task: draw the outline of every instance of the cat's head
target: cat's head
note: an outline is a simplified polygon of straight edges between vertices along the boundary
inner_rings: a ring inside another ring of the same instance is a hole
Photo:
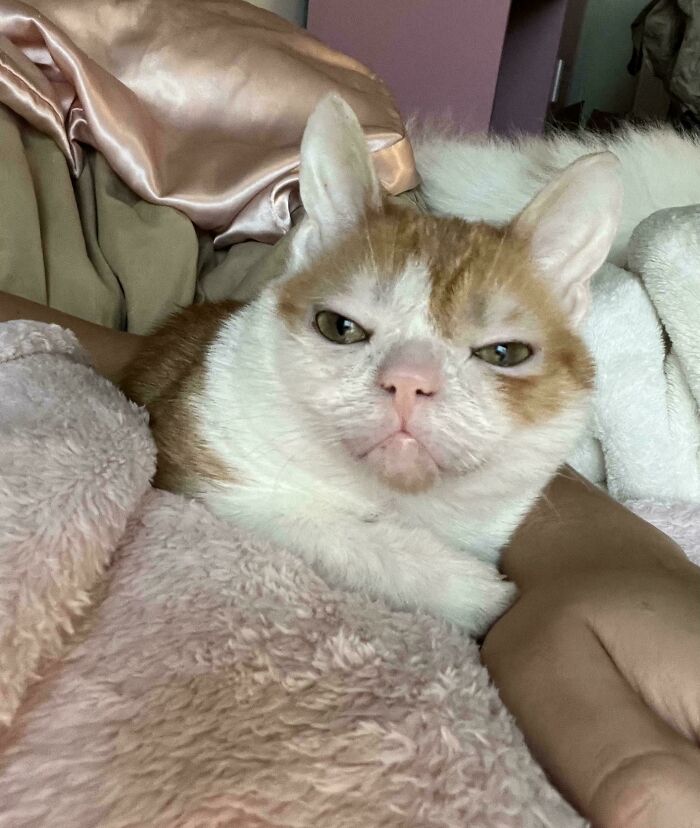
[[[423,492],[444,478],[468,474],[522,441],[556,439],[556,430],[581,420],[593,381],[592,363],[577,331],[589,305],[588,280],[603,262],[615,235],[621,204],[621,189],[615,156],[605,152],[579,159],[545,188],[510,225],[501,228],[430,215],[386,202],[355,114],[340,98],[325,98],[310,118],[301,147],[300,192],[307,216],[292,239],[288,276],[275,287],[276,310],[283,327],[277,355],[280,377],[315,437],[360,463],[393,490]]]

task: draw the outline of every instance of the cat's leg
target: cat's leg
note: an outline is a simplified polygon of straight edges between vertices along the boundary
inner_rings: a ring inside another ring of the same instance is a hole
[[[322,528],[307,524],[306,532],[299,532],[295,546],[332,582],[384,598],[396,608],[423,608],[458,625],[474,636],[484,633],[497,617],[504,612],[515,597],[515,585],[504,580],[495,566],[479,560],[459,550],[449,548],[427,531],[418,529],[409,530],[398,525],[381,522],[369,523],[342,518]]]
[[[484,633],[495,619],[504,612],[515,597],[515,586],[501,577],[495,566],[475,558],[461,550],[450,548],[427,530],[406,528],[386,520],[365,520],[353,514],[325,508],[322,515],[307,508],[291,508],[288,500],[284,509],[271,509],[268,501],[262,514],[245,508],[239,497],[235,506],[223,499],[206,497],[214,511],[280,544],[299,552],[329,583],[386,599],[395,608],[421,608],[455,623],[474,636]]]

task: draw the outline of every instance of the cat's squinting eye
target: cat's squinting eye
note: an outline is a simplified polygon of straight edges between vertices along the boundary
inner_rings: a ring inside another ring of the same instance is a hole
[[[521,342],[514,341],[510,342],[497,343],[474,350],[473,355],[489,364],[504,368],[508,368],[516,366],[524,362],[532,356],[533,352],[532,348],[528,345]]]
[[[370,336],[362,327],[352,320],[332,311],[324,310],[316,314],[315,319],[316,327],[320,334],[330,341],[340,345],[353,344],[367,340]]]

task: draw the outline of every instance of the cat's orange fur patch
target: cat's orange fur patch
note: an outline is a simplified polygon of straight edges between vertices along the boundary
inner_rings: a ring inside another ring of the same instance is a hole
[[[192,494],[192,481],[201,478],[213,481],[229,482],[235,480],[235,472],[213,453],[198,430],[197,419],[191,403],[202,387],[206,352],[222,323],[241,307],[239,303],[228,301],[212,304],[194,305],[171,317],[156,332],[145,338],[145,344],[127,369],[121,385],[128,397],[149,409],[150,427],[157,445],[157,469],[154,486],[172,491]]]
[[[527,423],[546,419],[557,413],[572,395],[591,388],[594,380],[593,363],[583,342],[571,327],[543,278],[537,274],[529,253],[528,240],[515,235],[510,226],[498,228],[482,223],[467,223],[454,219],[446,226],[444,243],[435,248],[429,263],[431,279],[431,313],[441,334],[449,339],[459,339],[466,326],[481,319],[488,309],[489,299],[505,295],[513,299],[519,311],[511,311],[503,321],[513,323],[520,313],[538,321],[544,358],[541,372],[529,376],[505,371],[499,374],[499,384],[512,414]]]
[[[292,328],[307,324],[311,308],[342,290],[344,282],[370,267],[380,280],[392,281],[399,278],[410,262],[425,262],[430,278],[430,315],[439,334],[468,348],[490,343],[468,341],[468,331],[480,328],[497,296],[509,296],[515,309],[508,316],[523,314],[537,321],[544,355],[541,371],[530,375],[502,372],[497,376],[504,402],[515,417],[528,424],[543,421],[556,414],[574,395],[592,387],[594,372],[588,353],[580,337],[573,331],[542,278],[537,275],[529,255],[527,240],[516,236],[509,227],[495,228],[486,224],[425,215],[401,206],[387,205],[381,213],[368,214],[366,222],[314,261],[310,267],[281,285],[278,307],[281,317]],[[241,306],[235,301],[193,306],[172,317],[147,340],[128,370],[122,384],[127,396],[148,408],[158,451],[158,465],[155,486],[190,493],[193,480],[233,481],[236,473],[211,451],[199,430],[191,400],[202,390],[205,354],[222,323]]]
[[[517,236],[509,226],[499,228],[483,223],[472,223],[456,218],[434,217],[402,206],[386,204],[382,213],[368,213],[364,222],[282,287],[279,299],[279,312],[289,327],[298,328],[308,323],[310,309],[341,290],[356,273],[370,269],[381,280],[396,280],[411,261],[424,262],[429,272],[431,285],[430,312],[437,330],[445,338],[473,347],[487,344],[466,341],[464,332],[481,325],[495,295],[510,295],[528,316],[537,320],[545,356],[541,373],[529,376],[501,373],[499,379],[505,403],[516,417],[529,423],[548,418],[558,412],[573,395],[590,388],[593,382],[593,366],[582,340],[572,329],[545,282],[536,272],[529,254],[528,240]]]

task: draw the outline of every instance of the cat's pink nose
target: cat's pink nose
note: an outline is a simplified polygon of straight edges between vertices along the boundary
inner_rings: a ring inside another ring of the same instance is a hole
[[[378,381],[380,387],[393,396],[393,403],[404,424],[408,421],[419,400],[423,398],[429,398],[435,395],[440,389],[442,381],[439,369],[432,361],[417,365],[404,365],[396,364],[388,366],[380,373]]]

